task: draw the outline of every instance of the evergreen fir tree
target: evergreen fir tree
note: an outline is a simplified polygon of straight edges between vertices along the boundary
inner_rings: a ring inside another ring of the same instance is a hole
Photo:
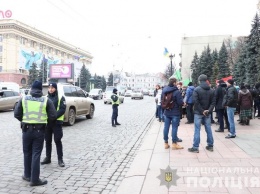
[[[107,84],[106,85],[106,80],[104,76],[102,76],[101,81],[101,88],[104,92],[105,91]]]
[[[257,13],[253,21],[252,28],[249,35],[247,41],[246,39],[247,49],[246,72],[246,83],[252,85],[254,85],[257,81],[258,74],[257,69],[259,68],[257,64],[257,58],[259,57],[260,39],[260,33],[259,29],[260,25],[258,14]]]
[[[247,46],[245,43],[244,47],[241,52],[237,62],[235,63],[233,73],[233,78],[235,81],[237,85],[241,85],[241,83],[245,83],[246,81],[246,68],[247,52]]]
[[[217,62],[218,61],[216,61],[213,68],[213,72],[212,76],[210,80],[211,85],[214,87],[216,87],[216,81],[218,78],[219,71],[218,66],[219,66]]]
[[[107,85],[109,86],[113,86],[113,73],[110,73],[108,78],[108,82]]]
[[[89,71],[86,67],[84,63],[83,65],[80,72],[80,88],[81,88],[87,91],[88,93],[90,89],[90,81],[89,81],[91,77],[91,75]]]
[[[218,79],[223,79],[221,78],[227,77],[231,75],[230,72],[229,66],[228,63],[228,53],[225,45],[223,41],[221,48],[219,52],[218,65],[219,63],[219,72]]]
[[[190,67],[192,71],[192,75],[191,78],[192,76],[192,81],[194,85],[197,85],[198,84],[198,80],[199,74],[200,73],[199,70],[199,58],[197,54],[197,53],[196,51],[192,61],[191,66],[192,67]]]
[[[39,80],[43,83],[47,83],[47,61],[43,60],[42,61],[39,72]]]
[[[37,80],[41,81],[38,76],[39,76],[39,71],[37,69],[37,64],[35,63],[33,63],[31,67],[31,69],[29,69],[29,72],[28,85],[32,85],[33,82]]]

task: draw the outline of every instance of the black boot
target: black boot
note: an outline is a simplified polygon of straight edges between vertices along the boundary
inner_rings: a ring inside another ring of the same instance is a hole
[[[249,119],[247,120],[246,121],[246,125],[249,125],[250,121]]]

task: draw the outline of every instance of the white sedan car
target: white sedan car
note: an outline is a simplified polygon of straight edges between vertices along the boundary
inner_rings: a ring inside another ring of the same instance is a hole
[[[133,91],[131,94],[131,99],[135,99],[140,98],[138,99],[143,99],[143,93],[140,91]]]

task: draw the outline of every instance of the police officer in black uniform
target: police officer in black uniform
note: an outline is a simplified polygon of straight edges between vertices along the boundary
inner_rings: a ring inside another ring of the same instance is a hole
[[[30,93],[30,95],[25,96],[20,100],[15,108],[14,117],[21,121],[21,125],[23,133],[22,138],[23,142],[24,164],[24,173],[21,178],[26,181],[30,182],[30,186],[36,186],[43,185],[47,184],[47,180],[41,179],[39,178],[40,172],[40,159],[44,143],[44,138],[45,128],[48,120],[56,120],[56,111],[54,106],[52,102],[45,97],[42,96],[42,83],[38,81],[35,81],[32,86]]]
[[[58,93],[57,88],[57,84],[55,83],[50,83],[48,89],[48,97],[53,103],[57,112],[57,120],[53,121],[48,121],[48,122],[45,135],[46,147],[46,155],[45,159],[41,162],[42,165],[51,163],[52,142],[52,135],[54,135],[54,141],[56,145],[56,147],[58,158],[58,164],[61,168],[65,166],[63,159],[63,149],[61,140],[63,136],[62,124],[63,124],[65,109],[66,111],[66,104],[65,99],[63,96],[59,96]]]
[[[118,112],[118,107],[120,103],[119,98],[117,94],[117,90],[115,87],[113,90],[113,94],[111,95],[112,105],[113,112],[112,113],[112,127],[116,127],[116,125],[121,125],[121,124],[117,122]]]

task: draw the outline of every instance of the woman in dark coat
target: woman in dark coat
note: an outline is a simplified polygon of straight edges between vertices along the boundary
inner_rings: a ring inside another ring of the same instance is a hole
[[[243,85],[242,85],[239,92],[238,97],[238,104],[240,108],[240,111],[241,125],[249,125],[250,118],[252,118],[252,113],[253,101],[252,96],[249,90]]]

